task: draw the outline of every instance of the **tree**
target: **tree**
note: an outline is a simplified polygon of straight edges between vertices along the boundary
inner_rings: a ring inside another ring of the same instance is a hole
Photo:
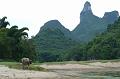
[[[16,26],[12,26],[9,31],[8,34],[8,36],[15,38],[17,42],[20,42],[20,40],[25,39],[27,36],[28,38],[28,33],[23,31],[28,30],[28,31],[30,30],[26,27],[24,27],[20,29],[18,29],[18,26],[14,25]]]
[[[4,20],[8,18],[5,16],[1,19],[0,20],[0,28],[6,28],[8,24],[9,25],[11,24],[7,21]]]
[[[4,20],[8,18],[6,17],[2,17],[4,18],[0,19],[0,59],[10,59],[19,61],[19,59],[21,59],[23,57],[29,57],[33,59],[35,59],[35,57],[36,53],[35,48],[31,40],[32,39],[28,39],[28,33],[24,31],[29,30],[27,27],[24,27],[20,29],[16,25],[11,27],[12,28],[7,28],[7,25],[9,25],[9,22]]]

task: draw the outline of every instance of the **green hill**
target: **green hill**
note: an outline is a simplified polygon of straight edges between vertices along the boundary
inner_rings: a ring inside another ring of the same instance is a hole
[[[39,32],[35,37],[34,39],[37,51],[38,51],[38,59],[44,61],[51,61],[62,60],[60,59],[59,59],[61,55],[62,53],[63,55],[64,50],[70,49],[72,47],[77,43],[75,42],[70,38],[70,34],[71,34],[69,30],[67,29],[62,25],[61,24],[58,20],[52,20],[48,22],[44,24],[44,25]]]

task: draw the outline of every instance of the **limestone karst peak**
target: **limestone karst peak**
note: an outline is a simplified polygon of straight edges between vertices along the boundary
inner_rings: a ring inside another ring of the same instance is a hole
[[[91,5],[90,2],[86,1],[84,5],[84,7],[81,13],[89,12],[92,13]]]

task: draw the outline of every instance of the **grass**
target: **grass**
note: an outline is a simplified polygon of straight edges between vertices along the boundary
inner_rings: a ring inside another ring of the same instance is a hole
[[[0,62],[0,65],[4,65],[10,68],[17,69],[22,69],[22,64],[21,64],[17,62]],[[30,68],[26,70],[28,70],[41,71],[46,71],[48,70],[39,66],[36,66],[33,64],[28,67]]]

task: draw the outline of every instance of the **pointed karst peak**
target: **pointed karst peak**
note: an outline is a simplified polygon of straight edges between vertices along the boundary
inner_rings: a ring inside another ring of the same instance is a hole
[[[91,6],[90,2],[86,1],[84,5],[84,7],[82,11],[83,12],[92,12],[91,7]]]

